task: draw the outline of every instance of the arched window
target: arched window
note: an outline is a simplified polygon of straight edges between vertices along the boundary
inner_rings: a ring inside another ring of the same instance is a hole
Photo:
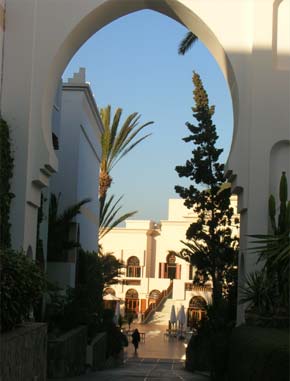
[[[160,297],[161,293],[159,290],[152,290],[149,295],[149,301],[148,303],[149,305],[153,303],[156,303],[156,300]]]
[[[175,252],[169,252],[169,253],[166,258],[166,263],[159,263],[159,278],[168,278],[172,280],[175,279],[181,279],[181,265],[176,263],[176,257],[174,253]]]
[[[167,259],[167,263],[170,265],[175,265],[176,260],[176,256],[172,253],[170,253],[169,255],[168,253]]]
[[[129,258],[127,262],[127,277],[140,277],[141,275],[141,269],[139,259],[135,256],[133,256]]]
[[[126,293],[126,298],[129,299],[138,299],[138,292],[134,289],[129,289]]]
[[[130,289],[126,292],[125,301],[125,310],[126,314],[131,313],[135,316],[138,314],[139,310],[139,299],[138,292],[134,289]]]
[[[192,297],[189,303],[189,307],[192,308],[197,309],[201,309],[205,310],[207,304],[204,298],[200,296],[195,296],[193,297]]]
[[[115,296],[116,296],[115,290],[113,288],[109,287],[104,290],[104,295],[108,295],[109,294]]]
[[[167,257],[167,268],[168,278],[172,280],[175,279],[176,279],[176,270],[177,266],[176,261],[176,257],[173,253],[169,253]]]
[[[206,315],[206,308],[207,304],[204,298],[200,296],[195,296],[193,297],[192,297],[189,303],[188,314],[188,326],[195,328],[198,326],[198,322]]]

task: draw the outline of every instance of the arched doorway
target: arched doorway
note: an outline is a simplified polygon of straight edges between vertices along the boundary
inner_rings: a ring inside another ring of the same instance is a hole
[[[189,303],[189,305],[187,313],[187,322],[188,326],[192,328],[196,328],[198,324],[198,323],[206,314],[206,308],[207,304],[204,298],[200,296],[196,296],[192,297]]]
[[[128,314],[132,313],[135,316],[137,316],[139,311],[139,297],[138,292],[134,289],[130,289],[126,292],[125,301],[125,313]]]
[[[148,306],[151,304],[156,303],[156,302],[160,296],[161,294],[161,292],[160,291],[155,289],[156,290],[152,290],[149,295]]]
[[[118,299],[116,296],[116,293],[114,289],[110,287],[108,287],[104,290],[103,295],[103,304],[105,309],[110,309],[114,311],[117,303]]]
[[[135,256],[133,256],[129,258],[127,262],[127,271],[126,273],[127,277],[140,277],[141,275],[141,270],[139,258]]]

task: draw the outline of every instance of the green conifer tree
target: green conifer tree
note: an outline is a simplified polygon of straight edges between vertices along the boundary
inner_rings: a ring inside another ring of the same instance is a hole
[[[202,283],[211,278],[213,285],[213,305],[217,306],[221,300],[223,292],[227,289],[227,276],[232,276],[232,270],[236,259],[235,238],[233,238],[231,229],[233,210],[230,204],[231,191],[229,184],[225,184],[224,169],[224,164],[219,162],[219,157],[223,150],[215,147],[218,137],[212,118],[215,110],[213,106],[209,106],[208,95],[204,88],[199,75],[194,72],[193,77],[195,107],[192,108],[193,116],[199,124],[185,123],[191,135],[184,138],[185,142],[193,144],[192,157],[186,161],[185,165],[175,167],[179,177],[188,177],[192,182],[188,187],[176,186],[174,190],[185,200],[184,205],[188,208],[192,208],[197,215],[197,221],[191,224],[186,233],[187,242],[183,242],[186,247],[177,255],[190,262],[197,270],[195,279]]]

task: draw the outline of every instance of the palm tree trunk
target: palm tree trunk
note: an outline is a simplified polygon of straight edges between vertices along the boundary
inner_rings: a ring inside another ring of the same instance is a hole
[[[99,199],[104,198],[110,186],[111,186],[112,180],[111,176],[105,171],[101,170],[100,172],[99,179]]]

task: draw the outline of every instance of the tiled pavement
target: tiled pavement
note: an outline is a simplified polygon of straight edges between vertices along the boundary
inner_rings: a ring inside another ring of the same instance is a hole
[[[131,328],[138,328],[140,332],[145,332],[145,342],[140,344],[137,355],[134,354],[134,349],[129,338],[129,347],[125,349],[123,366],[118,368],[102,370],[103,371],[92,372],[82,376],[74,378],[66,379],[66,381],[107,381],[116,380],[121,381],[142,380],[146,381],[171,380],[179,380],[205,381],[210,379],[206,374],[198,373],[192,373],[188,372],[184,369],[184,365],[186,342],[180,341],[175,338],[168,339],[164,335],[166,327],[155,326],[149,325],[139,326],[135,325]]]

